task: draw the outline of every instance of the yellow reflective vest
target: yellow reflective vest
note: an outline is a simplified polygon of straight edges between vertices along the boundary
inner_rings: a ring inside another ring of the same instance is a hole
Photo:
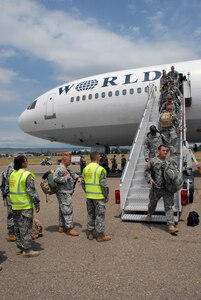
[[[20,169],[18,170],[14,170],[11,174],[9,178],[9,188],[10,200],[12,208],[12,210],[21,210],[32,209],[33,207],[33,202],[31,198],[26,191],[26,180],[30,173],[35,180],[35,175],[30,172],[25,170],[26,169]]]
[[[96,163],[92,162],[85,167],[83,171],[83,175],[85,186],[86,199],[87,198],[96,200],[100,200],[105,198],[105,197],[102,191],[100,183],[100,177],[102,172],[104,172],[105,178],[107,174],[105,169],[101,166]]]

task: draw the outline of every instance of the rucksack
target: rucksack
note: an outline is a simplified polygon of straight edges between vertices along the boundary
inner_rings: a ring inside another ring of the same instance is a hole
[[[169,192],[174,193],[175,193],[180,190],[183,186],[183,179],[181,174],[175,161],[174,160],[170,160],[165,162],[164,171],[165,187]]]
[[[51,195],[56,193],[58,189],[57,183],[53,180],[53,174],[51,172],[47,172],[43,175],[42,179],[43,179],[41,183],[40,184],[41,188],[46,195]]]
[[[195,226],[199,224],[199,214],[197,212],[193,211],[191,212],[190,212],[187,218],[187,225],[190,226]]]
[[[163,112],[161,115],[159,123],[161,124],[159,124],[161,128],[166,128],[171,127],[173,126],[172,113],[170,112]]]

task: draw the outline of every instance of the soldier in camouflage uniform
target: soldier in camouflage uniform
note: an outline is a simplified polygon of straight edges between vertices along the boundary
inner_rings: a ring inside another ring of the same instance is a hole
[[[23,155],[18,155],[14,160],[14,170],[11,174],[9,178],[9,187],[10,199],[13,213],[14,227],[16,239],[17,247],[17,254],[23,254],[24,257],[31,257],[38,256],[39,252],[31,249],[31,245],[32,237],[31,239],[33,218],[34,213],[33,209],[34,205],[37,214],[40,210],[40,202],[39,197],[34,184],[35,175],[25,170],[27,168],[28,164],[27,158]]]
[[[56,194],[58,200],[59,206],[59,232],[61,233],[66,232],[68,235],[73,236],[79,236],[79,233],[74,228],[73,220],[73,216],[72,195],[74,190],[74,186],[75,182],[81,183],[81,178],[75,173],[68,168],[68,167],[71,163],[71,155],[69,154],[64,154],[61,159],[61,163],[56,169],[53,174],[53,179],[58,185],[58,190]]]
[[[105,204],[109,199],[109,190],[108,185],[106,179],[106,171],[103,167],[99,165],[100,157],[99,153],[95,151],[90,153],[91,163],[87,165],[83,171],[83,175],[82,186],[86,194],[87,201],[86,199],[88,217],[88,221],[87,225],[88,237],[89,240],[93,240],[94,236],[94,228],[98,234],[97,241],[102,242],[111,240],[111,237],[109,235],[105,235],[104,230],[105,232]]]
[[[175,226],[174,215],[173,211],[174,201],[174,194],[168,191],[165,186],[164,173],[164,168],[167,157],[168,149],[165,145],[160,145],[158,148],[158,156],[152,159],[147,165],[145,169],[145,173],[144,174],[147,181],[151,186],[149,197],[148,214],[147,212],[146,222],[151,222],[152,218],[152,214],[153,214],[157,206],[157,204],[161,197],[163,198],[165,211],[167,220],[168,230],[169,233],[174,234],[178,232],[178,230]]]
[[[176,153],[175,146],[177,142],[178,133],[177,135],[177,133],[180,129],[180,121],[179,121],[177,116],[172,110],[172,106],[168,105],[167,104],[166,110],[160,115],[159,124],[159,129],[161,133],[164,136],[166,143],[165,143],[167,147],[169,147],[172,153]],[[163,113],[169,113],[171,116],[171,124],[168,124],[167,127],[162,124],[161,120]]]
[[[148,161],[156,156],[158,148],[161,144],[164,144],[164,138],[158,131],[156,127],[157,126],[151,125],[150,127],[150,131],[147,135],[144,143],[144,147],[143,151],[144,151],[145,160]]]
[[[161,92],[165,84],[167,84],[168,80],[168,77],[166,73],[166,70],[162,70],[162,75],[160,79],[160,90]]]
[[[171,71],[168,72],[167,75],[169,77],[173,80],[174,80],[175,83],[178,83],[179,78],[179,74],[174,68],[174,66],[171,66]]]
[[[4,173],[5,183],[5,185],[3,193],[7,207],[7,228],[8,232],[7,241],[9,241],[11,242],[16,240],[14,232],[14,228],[13,215],[12,209],[10,201],[9,190],[9,179],[10,175],[13,171],[13,162],[11,162],[7,167]]]

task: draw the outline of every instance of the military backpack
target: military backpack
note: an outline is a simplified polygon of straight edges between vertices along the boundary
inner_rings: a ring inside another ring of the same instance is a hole
[[[53,173],[48,171],[49,172],[44,173],[44,174],[42,178],[42,182],[40,184],[41,188],[46,195],[47,196],[47,195],[51,195],[56,193],[58,189],[57,183],[53,180]],[[47,200],[47,199],[46,197],[46,202]]]
[[[170,160],[165,162],[164,171],[165,187],[169,192],[174,193],[175,193],[180,190],[183,186],[183,179],[181,174],[175,161],[174,160]]]
[[[163,112],[160,117],[160,119],[159,124],[161,128],[165,128],[172,127],[173,125],[173,120],[172,113],[170,112]]]

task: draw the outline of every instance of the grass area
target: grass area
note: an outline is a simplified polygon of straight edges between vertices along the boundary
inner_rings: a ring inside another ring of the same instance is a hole
[[[28,159],[29,165],[40,165],[41,160],[42,162],[43,157],[33,156],[29,156]],[[5,166],[12,162],[13,160],[12,156],[11,158],[1,157],[0,160],[0,166]],[[51,158],[53,165],[56,165],[58,160],[61,159],[61,156],[52,156]],[[122,163],[121,162],[121,154],[116,154],[116,156],[118,164]],[[111,165],[110,159],[112,158],[114,154],[108,154],[108,157],[109,165]],[[84,155],[85,158],[88,164],[90,162],[90,158],[89,155]],[[128,155],[125,155],[126,159],[128,159]]]

